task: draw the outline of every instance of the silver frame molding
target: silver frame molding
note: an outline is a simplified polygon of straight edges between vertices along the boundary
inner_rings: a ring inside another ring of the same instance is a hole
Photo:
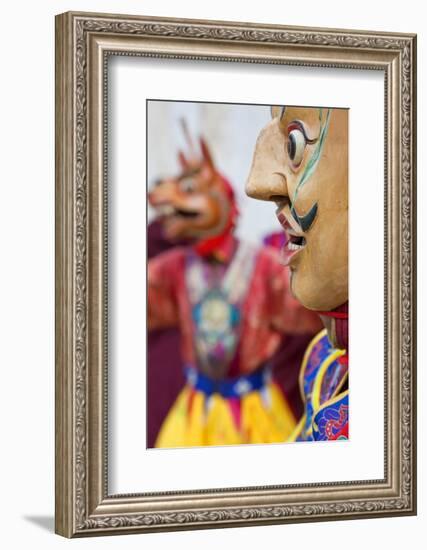
[[[186,20],[71,12],[56,16],[56,511],[56,533],[70,537],[156,531],[406,515],[416,514],[416,201],[416,35],[276,26],[229,22]],[[218,61],[379,70],[384,72],[385,90],[385,278],[386,283],[385,310],[386,343],[385,382],[385,479],[356,482],[312,484],[120,495],[107,494],[107,456],[106,271],[107,259],[106,242],[107,60],[110,55],[124,55]]]

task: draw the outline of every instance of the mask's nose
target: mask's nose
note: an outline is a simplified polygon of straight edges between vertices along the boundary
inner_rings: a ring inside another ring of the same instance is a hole
[[[153,197],[153,193],[150,191],[148,191],[147,196],[148,201],[151,206],[154,206],[155,202],[154,198]]]
[[[277,201],[279,197],[285,198],[288,196],[287,183],[285,173],[285,140],[283,135],[279,128],[277,119],[273,119],[261,132],[258,138],[253,156],[252,163],[245,190],[247,195],[258,200]]]
[[[172,179],[168,179],[159,179],[155,181],[153,186],[147,193],[147,198],[150,205],[155,206],[169,200],[173,193],[176,187],[176,181]]]

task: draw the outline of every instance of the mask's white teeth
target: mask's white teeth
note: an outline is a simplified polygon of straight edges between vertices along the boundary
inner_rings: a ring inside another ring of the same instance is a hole
[[[300,245],[290,242],[288,242],[288,249],[294,251],[298,250],[304,247],[304,244]]]
[[[175,209],[169,204],[163,204],[165,205],[160,205],[157,207],[157,211],[159,215],[166,216],[170,216],[174,214],[175,213]]]

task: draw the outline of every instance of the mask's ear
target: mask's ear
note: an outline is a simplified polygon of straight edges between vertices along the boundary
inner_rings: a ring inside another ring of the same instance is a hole
[[[182,151],[179,151],[178,154],[178,159],[182,170],[185,171],[189,169],[189,163],[184,154]]]
[[[200,146],[204,162],[214,171],[214,164],[209,149],[205,141],[201,136],[200,141]]]

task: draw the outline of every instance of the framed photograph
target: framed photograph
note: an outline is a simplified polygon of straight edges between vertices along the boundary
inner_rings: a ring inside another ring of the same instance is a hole
[[[406,515],[416,514],[416,156],[416,35],[68,12],[56,17],[56,533],[68,537]]]

